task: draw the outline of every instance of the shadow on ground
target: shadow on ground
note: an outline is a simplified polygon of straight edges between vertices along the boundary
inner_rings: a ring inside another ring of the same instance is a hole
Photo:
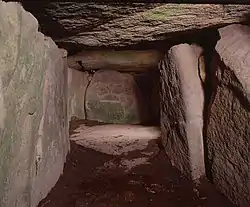
[[[63,174],[56,185],[45,199],[39,203],[39,207],[128,207],[144,207],[148,206],[157,207],[219,207],[225,206],[230,207],[234,206],[222,195],[215,190],[213,186],[209,184],[206,180],[202,181],[201,185],[197,191],[191,182],[184,177],[177,171],[171,167],[170,163],[164,153],[160,148],[158,153],[153,156],[147,164],[139,165],[126,173],[122,168],[105,165],[107,162],[118,163],[122,157],[105,154],[89,149],[83,147],[71,141],[71,152],[68,156]],[[71,129],[71,134],[77,128],[77,124],[72,122]]]

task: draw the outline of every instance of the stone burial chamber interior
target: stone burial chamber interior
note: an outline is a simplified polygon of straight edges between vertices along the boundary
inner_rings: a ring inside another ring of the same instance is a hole
[[[70,117],[74,117],[108,123],[127,124],[159,124],[159,72],[157,69],[157,64],[161,56],[157,51],[150,50],[144,51],[134,51],[130,50],[122,51],[107,51],[94,51],[84,52],[68,58],[69,72],[69,111]]]
[[[142,138],[141,144],[146,146],[148,138],[140,126],[153,126],[155,136],[160,136],[161,144],[172,165],[188,178],[198,184],[200,179],[205,177],[232,202],[240,206],[250,206],[250,46],[249,5],[217,4],[134,3],[130,4],[63,2],[42,1],[6,2],[0,0],[0,160],[0,207],[35,207],[48,194],[63,172],[63,167],[70,149],[69,123],[75,120],[85,120],[115,125],[119,126],[131,125],[129,133],[138,130]],[[94,143],[71,137],[79,144],[89,145]],[[107,129],[105,124],[97,129],[107,130],[110,136],[118,131]]]

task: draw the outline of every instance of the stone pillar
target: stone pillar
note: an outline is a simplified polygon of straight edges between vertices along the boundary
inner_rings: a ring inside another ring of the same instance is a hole
[[[161,75],[160,79],[161,83],[161,121],[162,139],[165,150],[173,165],[187,176],[193,180],[196,180],[205,174],[203,142],[203,118],[204,98],[204,94],[201,81],[199,77],[198,64],[198,59],[202,52],[202,50],[199,46],[185,44],[181,44],[170,48],[164,59],[160,62],[159,66]]]

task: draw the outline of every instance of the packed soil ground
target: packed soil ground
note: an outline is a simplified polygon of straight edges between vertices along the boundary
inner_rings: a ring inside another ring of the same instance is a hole
[[[40,202],[39,207],[132,207],[144,207],[148,206],[155,207],[233,207],[234,205],[229,202],[222,194],[215,190],[214,186],[204,179],[198,187],[179,173],[176,169],[172,168],[170,163],[157,139],[154,144],[158,146],[158,150],[152,149],[156,153],[152,153],[152,155],[146,163],[138,165],[129,170],[119,167],[122,159],[122,155],[115,155],[105,154],[82,146],[71,141],[71,151],[67,158],[63,175],[60,178],[56,185],[45,199]],[[70,133],[73,134],[80,124],[86,124],[86,122],[80,121],[73,121],[71,125]],[[87,126],[93,126],[94,124],[88,122]],[[113,166],[106,164],[112,162]],[[127,154],[127,159],[131,155]],[[136,155],[133,152],[133,157]]]

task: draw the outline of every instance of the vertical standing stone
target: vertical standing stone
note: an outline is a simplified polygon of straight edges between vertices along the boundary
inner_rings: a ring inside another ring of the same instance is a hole
[[[43,84],[42,104],[42,113],[43,115],[39,124],[38,135],[34,153],[30,156],[34,157],[31,170],[31,181],[32,185],[31,192],[31,206],[36,206],[39,201],[45,197],[50,190],[56,183],[61,174],[62,174],[64,165],[69,148],[69,130],[68,126],[67,97],[67,92],[68,88],[67,81],[67,70],[66,59],[67,55],[63,55],[54,43],[50,38],[46,39],[49,48],[46,52],[47,58],[48,58],[47,67],[44,71],[45,73]]]
[[[66,63],[61,52],[51,38],[46,38],[42,33],[38,32],[38,22],[32,15],[24,10],[20,4],[13,2],[4,2],[0,0],[0,113],[0,207],[35,207],[41,199],[45,197],[50,190],[55,184],[63,170],[63,166],[69,148],[68,131],[67,102],[67,72]]]
[[[68,107],[69,119],[71,119],[71,117],[76,117],[80,119],[86,119],[85,102],[87,86],[90,84],[91,78],[88,72],[85,72],[74,69],[68,68]]]
[[[210,162],[211,172],[214,184],[233,202],[241,206],[250,206],[250,118],[250,32],[250,27],[241,25],[231,25],[218,30],[221,38],[217,43],[216,50],[220,58],[214,58],[214,69],[216,69],[216,75],[213,86],[216,90],[210,104],[210,114],[207,134],[208,156]]]
[[[182,44],[173,47],[169,50],[163,61],[159,64],[161,75],[161,119],[162,139],[165,150],[173,165],[190,178],[194,180],[198,179],[205,174],[203,144],[203,118],[204,96],[201,81],[198,74],[198,58],[203,50],[199,47],[194,45]]]
[[[148,119],[148,112],[145,108],[145,102],[143,102],[143,97],[137,84],[132,74],[125,73],[121,73],[117,71],[109,70],[100,70],[95,73],[87,89],[86,98],[86,115],[87,119],[108,123],[118,123],[123,124],[127,123],[132,124],[138,124],[146,122]]]

